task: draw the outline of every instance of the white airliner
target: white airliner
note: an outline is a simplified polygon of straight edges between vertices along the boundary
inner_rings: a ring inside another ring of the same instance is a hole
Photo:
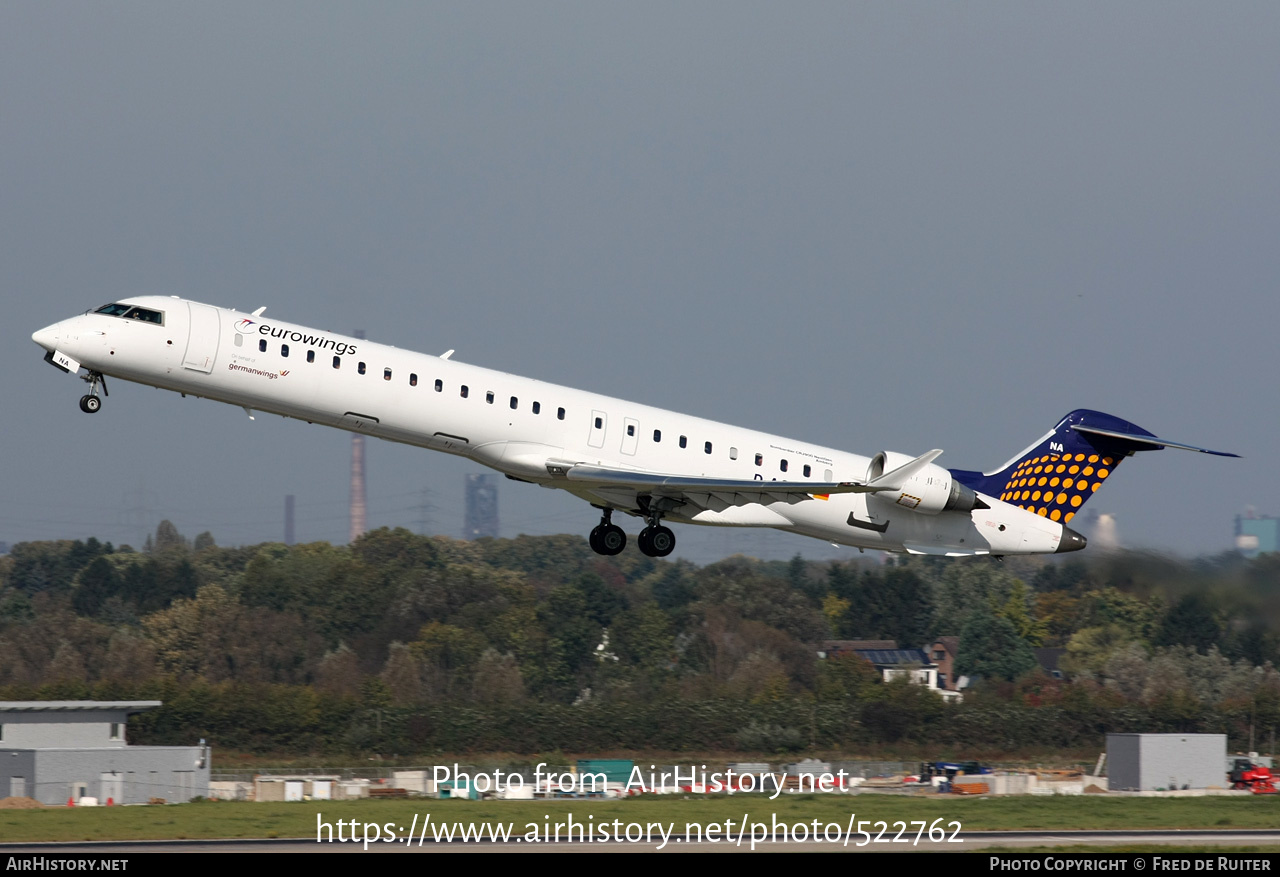
[[[945,469],[934,463],[940,449],[917,456],[886,452],[867,457],[453,361],[451,351],[435,357],[263,317],[264,307],[248,314],[173,297],[129,297],[36,331],[32,339],[47,351],[46,361],[90,383],[79,405],[87,414],[99,411],[108,376],[236,405],[251,412],[267,412],[463,456],[517,480],[569,491],[602,511],[601,523],[590,533],[590,545],[599,554],[616,555],[624,549],[628,536],[611,519],[617,510],[644,520],[637,542],[646,556],[667,556],[675,546],[675,535],[663,522],[774,528],[864,549],[951,556],[1059,553],[1084,549],[1087,540],[1066,525],[1126,455],[1169,447],[1236,456],[1161,439],[1124,420],[1090,410],[1074,410],[1042,437],[993,473]]]

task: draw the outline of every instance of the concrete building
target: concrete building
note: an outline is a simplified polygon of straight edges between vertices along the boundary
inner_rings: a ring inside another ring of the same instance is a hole
[[[1223,734],[1107,734],[1107,765],[1110,791],[1151,791],[1155,790],[1223,788],[1227,787],[1226,769],[1227,736]]]
[[[160,701],[26,701],[0,703],[0,797],[30,797],[52,806],[91,797],[103,804],[145,803],[156,798],[177,802],[208,795],[210,754],[207,746],[127,746],[125,732],[128,716],[162,706]]]

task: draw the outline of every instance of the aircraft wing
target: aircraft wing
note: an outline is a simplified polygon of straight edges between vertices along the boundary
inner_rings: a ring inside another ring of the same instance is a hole
[[[730,505],[777,501],[794,501],[811,497],[841,493],[875,493],[892,488],[853,482],[811,482],[743,480],[664,474],[591,465],[548,462],[547,471],[556,479],[571,482],[576,486],[621,489],[652,495],[686,499],[700,505],[699,499],[709,494]]]
[[[565,461],[548,461],[545,468],[552,477],[589,490],[618,490],[669,498],[705,508],[784,502],[792,503],[814,497],[825,498],[832,494],[859,493],[870,494],[901,489],[903,483],[920,468],[941,454],[941,450],[934,450],[869,482],[815,482],[743,480],[649,472]]]

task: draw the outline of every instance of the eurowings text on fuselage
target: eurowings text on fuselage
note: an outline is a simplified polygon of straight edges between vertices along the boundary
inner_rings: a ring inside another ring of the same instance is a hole
[[[666,522],[779,529],[860,548],[949,556],[1036,554],[1079,550],[1086,540],[1065,525],[1126,455],[1167,446],[1204,450],[1157,438],[1139,427],[1097,411],[1078,410],[995,473],[946,470],[933,462],[941,450],[915,456],[886,452],[867,457],[466,364],[448,357],[417,353],[272,319],[172,297],[140,296],[123,299],[33,333],[48,362],[67,372],[86,370],[91,391],[81,399],[82,411],[96,412],[111,377],[467,457],[514,479],[568,491],[602,510],[601,523],[590,534],[591,547],[601,554],[617,554],[626,546],[626,533],[611,520],[616,509],[646,522],[637,540],[642,553],[665,557],[676,543]]]

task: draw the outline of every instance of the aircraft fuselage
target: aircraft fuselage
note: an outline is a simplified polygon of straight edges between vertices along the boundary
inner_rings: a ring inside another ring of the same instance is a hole
[[[870,457],[683,414],[277,320],[169,297],[141,296],[122,299],[119,313],[87,313],[50,326],[32,335],[60,367],[79,366],[101,375],[462,456],[526,482],[567,490],[596,506],[644,516],[659,508],[664,519],[684,523],[775,528],[860,548],[952,555],[1049,553],[1083,547],[1083,540],[1060,523],[984,494],[974,510],[925,513],[873,493],[818,493],[820,484],[869,481]],[[759,495],[744,490],[672,493],[624,483],[580,483],[555,474],[576,465],[621,472],[656,473],[759,484]],[[769,484],[814,483],[815,494],[769,495]]]

